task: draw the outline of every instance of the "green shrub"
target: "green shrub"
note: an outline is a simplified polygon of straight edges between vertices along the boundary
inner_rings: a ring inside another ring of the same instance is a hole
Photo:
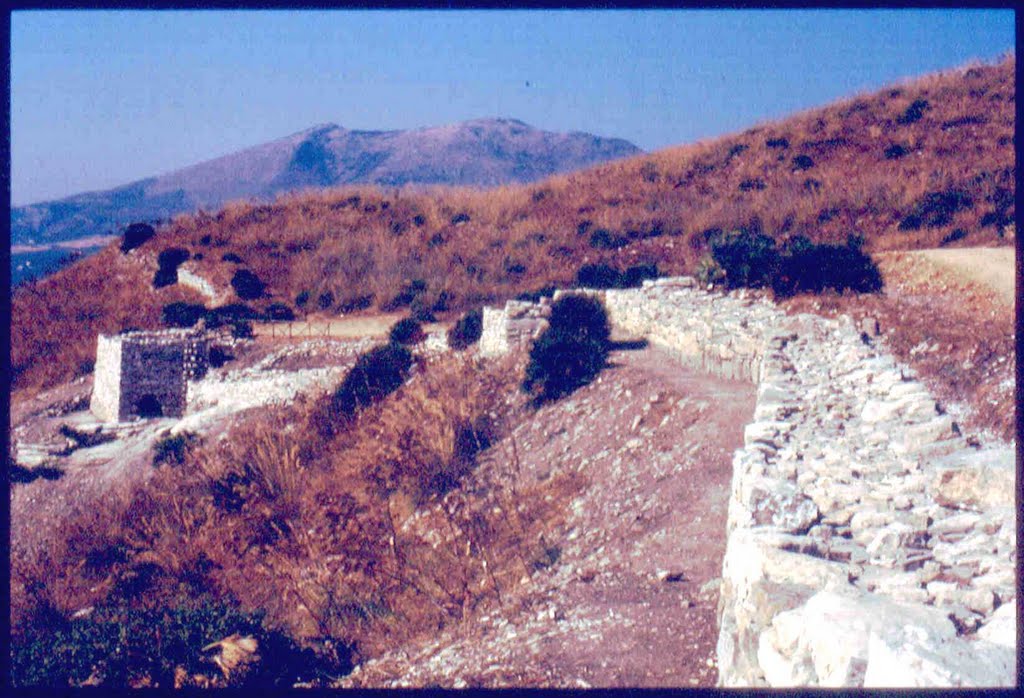
[[[405,283],[398,293],[390,299],[380,305],[382,312],[392,312],[401,308],[409,306],[418,296],[426,291],[427,285],[423,279],[414,279]]]
[[[155,231],[153,227],[144,223],[132,223],[125,229],[120,247],[123,254],[139,247],[155,235]]]
[[[347,418],[354,416],[357,410],[373,404],[399,388],[407,376],[412,365],[412,355],[407,348],[395,343],[390,343],[383,346],[379,346],[362,354],[348,373],[332,397],[331,406],[334,411]]]
[[[587,264],[580,267],[576,275],[576,286],[582,288],[603,289],[616,288],[620,287],[621,275],[618,269],[606,264]]]
[[[932,228],[943,226],[951,222],[954,214],[962,210],[972,208],[974,203],[972,198],[966,191],[956,188],[951,188],[941,192],[928,192],[916,202],[900,221],[898,229],[903,231],[916,230],[924,226]]]
[[[448,345],[453,349],[462,350],[479,341],[482,334],[482,309],[477,308],[466,312],[453,326],[447,333]]]
[[[724,273],[726,286],[731,289],[744,287],[759,288],[769,284],[775,272],[778,262],[778,253],[773,239],[763,234],[744,230],[717,238],[712,244],[711,250],[712,257]]]
[[[254,337],[253,327],[251,322],[244,320],[231,322],[231,333],[234,338],[249,339]]]
[[[535,406],[566,395],[594,379],[605,365],[609,348],[610,329],[606,310],[599,300],[586,296],[566,296],[553,303],[548,327],[533,344],[522,385],[523,391],[533,394]]]
[[[157,289],[176,284],[178,280],[177,268],[158,268],[155,273],[152,284],[154,289]]]
[[[340,312],[345,313],[366,309],[372,304],[374,297],[374,293],[363,295],[353,296],[342,299],[339,303],[338,308]]]
[[[846,245],[814,244],[805,238],[798,238],[790,242],[785,253],[780,259],[777,270],[772,280],[772,288],[777,296],[785,297],[801,292],[819,293],[827,289],[838,291],[851,290],[862,293],[879,291],[882,286],[881,276],[874,262],[861,248],[862,241],[852,235]]]
[[[814,166],[814,161],[809,155],[802,154],[793,158],[792,164],[794,172],[806,170]]]
[[[746,179],[740,182],[738,186],[740,191],[763,190],[766,188],[765,182],[759,178],[753,178],[751,179]]]
[[[154,446],[152,463],[154,467],[165,465],[179,466],[184,464],[187,453],[196,440],[196,436],[192,433],[184,432],[176,435],[167,435],[157,440]]]
[[[301,309],[305,308],[308,303],[310,299],[310,290],[302,290],[296,295],[295,300],[295,306]]]
[[[940,247],[945,246],[962,239],[966,238],[968,233],[964,228],[958,228],[945,235],[940,242]]]
[[[222,255],[222,261],[231,262],[236,264],[240,264],[244,263],[241,257],[235,253],[231,252]]]
[[[656,263],[647,263],[629,266],[621,276],[621,288],[636,288],[641,287],[644,280],[652,280],[658,278],[660,274]]]
[[[780,148],[784,149],[789,147],[789,143],[788,139],[784,137],[769,139],[766,140],[766,146],[770,148]]]
[[[704,287],[711,285],[716,285],[724,283],[726,278],[725,272],[710,254],[705,254],[698,262],[695,272],[695,276],[698,282]]]
[[[260,315],[255,309],[248,305],[243,303],[234,303],[214,308],[208,310],[205,315],[206,326],[212,329],[239,322],[240,321],[257,319]]]
[[[242,269],[235,272],[231,280],[231,285],[240,299],[247,300],[253,300],[263,296],[265,289],[265,285],[256,274],[247,269]]]
[[[165,326],[177,328],[186,328],[194,326],[198,320],[208,313],[207,309],[201,304],[193,304],[185,302],[174,302],[164,306],[162,310],[162,321]]]
[[[334,294],[330,291],[325,291],[318,296],[317,305],[320,310],[325,311],[332,307],[334,303]]]
[[[898,159],[906,155],[909,151],[906,147],[900,144],[894,143],[887,147],[884,152],[885,158],[891,160]]]
[[[542,297],[551,297],[557,289],[554,285],[549,284],[537,289],[520,293],[515,296],[515,300],[538,303]]]
[[[405,346],[415,345],[425,339],[425,334],[419,321],[411,316],[400,320],[393,325],[389,332],[389,339],[391,342]]]
[[[179,248],[174,247],[165,249],[158,254],[158,264],[159,268],[175,269],[190,258],[190,253],[185,248]]]
[[[273,303],[268,305],[264,313],[264,319],[271,321],[291,321],[295,319],[295,312],[289,307],[282,303]]]
[[[619,249],[628,245],[630,241],[628,237],[616,234],[604,229],[597,229],[591,233],[589,240],[590,246],[596,249],[613,250]]]
[[[264,628],[262,614],[242,612],[232,605],[200,598],[173,606],[140,609],[121,607],[100,608],[83,618],[68,619],[48,617],[45,622],[33,623],[12,634],[10,651],[12,684],[18,687],[40,687],[60,689],[96,682],[106,690],[146,685],[166,690],[175,687],[175,671],[180,667],[189,676],[199,675],[218,682],[223,681],[219,667],[203,658],[202,649],[233,634],[252,637],[257,641],[259,662],[251,672],[236,675],[231,685],[250,687],[289,687],[298,682],[323,679],[329,674],[343,675],[352,669],[352,649],[343,645],[335,658],[320,657],[308,649],[302,649],[281,632]]]
[[[898,124],[904,125],[914,123],[922,118],[924,111],[931,109],[927,100],[918,99],[913,102],[896,120]]]

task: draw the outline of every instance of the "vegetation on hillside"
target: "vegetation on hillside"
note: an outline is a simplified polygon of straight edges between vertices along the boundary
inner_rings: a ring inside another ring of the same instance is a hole
[[[318,432],[318,416],[333,410],[336,397],[259,412],[231,430],[225,441],[162,445],[160,463],[149,480],[105,498],[104,507],[81,505],[43,547],[12,556],[12,626],[15,663],[22,683],[77,684],[98,672],[104,686],[168,684],[178,666],[202,674],[196,650],[232,632],[256,636],[266,659],[278,658],[255,683],[290,679],[298,648],[279,640],[285,634],[317,654],[304,667],[342,674],[349,662],[460,620],[480,605],[491,603],[550,558],[541,533],[549,529],[578,483],[567,475],[530,483],[517,478],[514,454],[493,477],[463,488],[481,452],[494,444],[522,415],[515,379],[523,366],[481,361],[457,354],[426,364],[402,386],[359,405],[324,440]],[[209,599],[209,611],[188,611],[199,598]],[[73,618],[77,610],[92,607],[88,622]],[[118,648],[140,654],[126,663]],[[124,638],[128,626],[136,636]]]
[[[12,358],[16,388],[50,386],[73,376],[93,352],[96,332],[115,330],[129,321],[142,326],[159,326],[159,307],[185,294],[177,284],[149,290],[158,250],[174,247],[190,252],[195,269],[218,288],[229,289],[242,270],[261,287],[239,289],[259,304],[282,303],[328,313],[409,308],[416,318],[452,314],[552,285],[570,286],[585,265],[606,264],[618,269],[655,264],[661,274],[693,273],[716,235],[738,229],[766,236],[780,245],[800,235],[815,244],[843,245],[852,234],[864,239],[863,252],[940,246],[1001,244],[1014,216],[1015,59],[1010,57],[995,65],[973,65],[862,95],[718,139],[669,149],[524,186],[488,190],[344,188],[297,193],[268,204],[232,203],[219,212],[179,216],[126,255],[106,251],[14,293]]]

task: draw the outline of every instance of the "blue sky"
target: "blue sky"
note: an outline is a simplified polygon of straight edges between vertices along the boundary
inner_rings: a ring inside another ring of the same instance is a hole
[[[317,123],[332,122],[353,129],[397,129],[436,125],[489,116],[510,116],[550,131],[582,131],[625,138],[648,151],[726,133],[908,77],[959,65],[973,59],[991,60],[1014,48],[1014,14],[1008,10],[803,10],[421,11],[21,11],[11,14],[11,194],[13,206],[124,184],[294,133]]]

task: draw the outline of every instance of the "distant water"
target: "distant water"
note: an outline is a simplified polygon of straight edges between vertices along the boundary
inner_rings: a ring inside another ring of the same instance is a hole
[[[25,252],[11,253],[10,258],[11,286],[13,288],[24,282],[43,277],[56,271],[66,265],[99,251],[103,247],[95,247],[72,250],[61,248],[50,249],[34,252]]]

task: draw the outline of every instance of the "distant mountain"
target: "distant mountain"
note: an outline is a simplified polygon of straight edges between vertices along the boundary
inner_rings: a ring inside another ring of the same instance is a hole
[[[200,208],[216,208],[230,200],[244,198],[269,199],[280,193],[301,188],[366,183],[395,186],[411,183],[488,186],[537,180],[547,176],[643,152],[623,139],[603,138],[584,133],[556,133],[539,130],[515,119],[479,119],[452,125],[403,131],[355,131],[332,124],[319,125],[293,135],[166,174],[149,178],[109,190],[76,195],[64,199],[11,208],[11,245],[42,245],[113,233],[132,221],[163,219]]]

